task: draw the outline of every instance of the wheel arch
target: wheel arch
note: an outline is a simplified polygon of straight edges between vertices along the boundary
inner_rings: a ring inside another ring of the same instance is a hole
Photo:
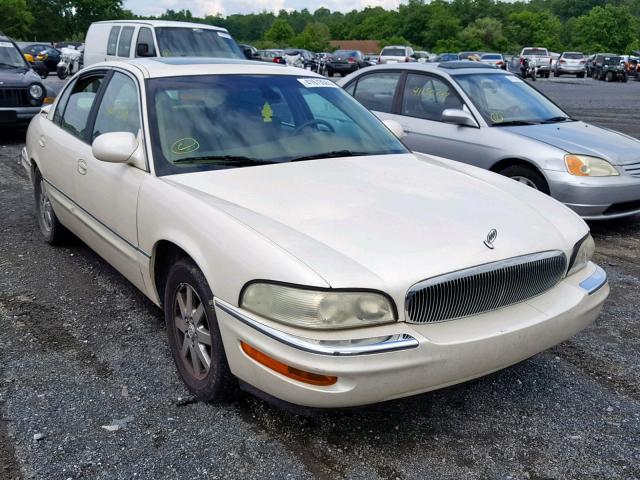
[[[523,166],[534,169],[537,172],[542,176],[546,183],[547,191],[550,191],[550,185],[549,181],[546,176],[544,170],[535,163],[529,160],[521,158],[512,157],[510,158],[505,158],[500,160],[491,166],[489,170],[495,173],[499,173],[506,168],[511,166],[518,165]]]

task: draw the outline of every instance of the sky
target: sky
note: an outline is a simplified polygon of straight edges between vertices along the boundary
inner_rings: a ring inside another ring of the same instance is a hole
[[[339,11],[346,12],[355,9],[359,10],[367,6],[381,6],[388,9],[396,8],[401,0],[323,0],[319,1],[309,0],[192,0],[188,2],[181,0],[124,0],[124,7],[139,15],[151,15],[156,16],[162,14],[168,9],[178,10],[189,9],[194,16],[200,16],[221,14],[225,16],[237,13],[254,13],[265,11],[277,12],[283,9],[290,10],[299,10],[306,8],[311,12],[323,6],[333,11]]]

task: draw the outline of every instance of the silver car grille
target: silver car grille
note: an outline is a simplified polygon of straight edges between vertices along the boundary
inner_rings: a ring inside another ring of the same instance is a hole
[[[624,170],[630,175],[634,177],[640,177],[640,162],[638,162],[638,163],[626,165],[623,166]]]
[[[562,251],[548,251],[504,260],[450,273],[422,281],[410,288],[405,301],[405,310],[407,321],[411,323],[432,323],[452,320],[479,314],[528,300],[553,288],[563,277],[567,268],[567,259]]]

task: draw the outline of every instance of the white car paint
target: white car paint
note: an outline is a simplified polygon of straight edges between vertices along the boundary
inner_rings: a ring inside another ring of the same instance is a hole
[[[301,76],[301,70],[261,63],[173,65],[147,60],[95,65],[94,69],[113,68],[135,78],[140,89],[140,110],[143,120],[139,146],[128,163],[109,163],[94,159],[91,148],[52,123],[57,103],[35,118],[29,128],[22,161],[30,176],[36,167],[49,184],[53,209],[60,220],[159,306],[163,294],[155,289],[154,272],[158,243],[166,240],[182,248],[201,269],[215,297],[216,312],[230,369],[241,381],[273,397],[296,404],[315,407],[337,407],[377,402],[430,390],[474,378],[518,362],[565,339],[594,321],[609,291],[603,279],[597,290],[587,291],[583,285],[602,271],[591,263],[541,295],[524,302],[466,318],[435,324],[410,324],[405,315],[405,297],[409,288],[421,279],[535,252],[559,250],[569,258],[576,243],[588,233],[588,227],[578,216],[555,200],[503,177],[466,164],[420,154],[409,154],[328,159],[156,177],[152,160],[144,80],[149,78],[193,75],[243,73]],[[389,294],[398,309],[398,323],[339,331],[316,331],[286,325],[252,314],[238,306],[241,288],[257,278],[313,287],[371,289]],[[305,345],[354,339],[409,335],[414,343],[408,350],[341,356],[312,353],[291,345],[291,341]],[[238,345],[241,339],[286,364],[312,372],[338,376],[338,383],[325,387],[304,384],[278,374],[246,356]],[[483,243],[491,227],[500,231],[495,249],[486,248]]]

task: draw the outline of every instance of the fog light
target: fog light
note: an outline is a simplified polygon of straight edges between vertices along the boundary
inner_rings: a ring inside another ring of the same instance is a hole
[[[322,375],[304,371],[287,365],[264,354],[248,344],[244,342],[240,342],[243,351],[251,358],[263,365],[287,377],[303,383],[319,386],[327,386],[335,384],[338,377]]]

